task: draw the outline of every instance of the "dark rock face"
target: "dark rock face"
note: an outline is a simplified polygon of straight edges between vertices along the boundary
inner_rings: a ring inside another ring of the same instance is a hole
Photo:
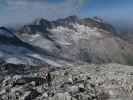
[[[3,63],[0,64],[0,71],[1,73],[0,74],[5,75],[12,75],[16,74],[21,75],[22,74],[26,74],[33,71],[34,70],[36,70],[42,67],[38,66],[27,65],[21,64],[15,64],[3,62]]]
[[[42,94],[35,90],[32,90],[30,94],[27,96],[26,96],[24,100],[32,100],[39,96],[40,95]]]
[[[113,34],[116,34],[116,29],[111,25],[102,21],[98,22],[97,20],[89,18],[84,18],[86,19],[82,19],[80,22],[80,24],[81,24],[91,27],[96,27],[110,32]]]
[[[46,79],[45,78],[37,77],[24,77],[20,79],[15,81],[13,84],[13,87],[23,85],[27,83],[34,82],[35,82],[35,86],[38,86],[43,84],[46,83]]]

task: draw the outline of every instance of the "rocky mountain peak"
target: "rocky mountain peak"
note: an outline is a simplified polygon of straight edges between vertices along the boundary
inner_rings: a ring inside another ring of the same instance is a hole
[[[100,22],[94,19],[90,18],[84,18],[82,19],[76,16],[71,16],[64,18],[53,21],[49,21],[43,18],[39,18],[34,21],[34,22],[27,25],[25,25],[16,32],[23,33],[33,34],[40,33],[49,33],[48,30],[49,29],[53,29],[59,26],[65,27],[71,29],[75,29],[73,25],[75,24],[84,25],[86,27],[96,28],[104,30],[109,32],[113,34],[117,32],[116,31],[115,28],[111,25],[102,21],[103,22]]]
[[[61,57],[61,59],[66,59],[73,62],[81,61],[89,63],[104,63],[115,62],[124,64],[130,63],[128,62],[132,63],[131,58],[132,60],[133,56],[130,52],[133,50],[133,46],[126,41],[124,40],[120,37],[116,35],[116,31],[114,27],[111,25],[103,21],[101,22],[91,18],[84,18],[82,19],[75,16],[70,16],[68,17],[63,19],[59,19],[54,21],[48,21],[44,19],[42,19],[35,21],[36,23],[23,26],[26,27],[21,29],[24,31],[18,31],[17,35],[22,39],[27,42],[33,45],[48,51],[56,57]],[[130,53],[131,54],[129,59],[127,59],[127,57]]]
[[[73,23],[79,22],[78,21],[81,19],[75,15],[67,17],[63,20]]]
[[[46,28],[51,26],[51,22],[43,18],[40,18],[36,19],[33,23],[34,25],[41,26]]]

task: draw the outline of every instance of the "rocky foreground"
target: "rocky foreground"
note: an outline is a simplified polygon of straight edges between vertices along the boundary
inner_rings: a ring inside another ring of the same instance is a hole
[[[97,65],[91,65],[85,64],[87,65],[72,65],[66,66],[57,70],[53,69],[48,71],[47,68],[41,68],[38,70],[31,70],[24,73],[20,70],[24,70],[22,66],[21,65],[21,69],[18,71],[23,73],[17,73],[11,74],[8,69],[3,69],[5,68],[1,67],[3,71],[0,76],[5,75],[5,78],[1,78],[0,87],[0,100],[133,100],[133,67],[131,66],[121,65],[117,64]],[[12,66],[14,65],[10,65],[8,66]]]

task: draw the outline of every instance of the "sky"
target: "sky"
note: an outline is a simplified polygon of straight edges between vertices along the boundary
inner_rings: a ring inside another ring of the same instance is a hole
[[[133,12],[133,0],[0,0],[0,25],[6,25],[23,23],[30,22],[35,19],[41,17],[51,20],[54,20],[60,18],[66,17],[72,15],[76,15],[82,17],[91,17],[98,16],[102,18],[106,21],[113,23],[117,25],[119,23],[123,25],[129,26],[133,24],[133,18],[132,20],[133,15],[132,10]]]

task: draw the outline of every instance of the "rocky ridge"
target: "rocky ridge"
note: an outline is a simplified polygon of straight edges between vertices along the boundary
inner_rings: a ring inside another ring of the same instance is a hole
[[[4,78],[1,82],[0,93],[0,99],[3,100],[132,100],[133,98],[132,94],[133,92],[133,83],[132,85],[133,79],[132,77],[133,73],[132,66],[118,65],[120,64],[94,65],[95,64],[90,65],[86,64],[87,65],[73,65],[65,66],[63,69],[50,71],[48,72],[44,68],[39,71],[30,73],[24,75],[22,74],[18,74],[20,75],[15,74],[11,77],[10,75],[5,77]],[[42,72],[48,73],[50,74],[42,74]]]

